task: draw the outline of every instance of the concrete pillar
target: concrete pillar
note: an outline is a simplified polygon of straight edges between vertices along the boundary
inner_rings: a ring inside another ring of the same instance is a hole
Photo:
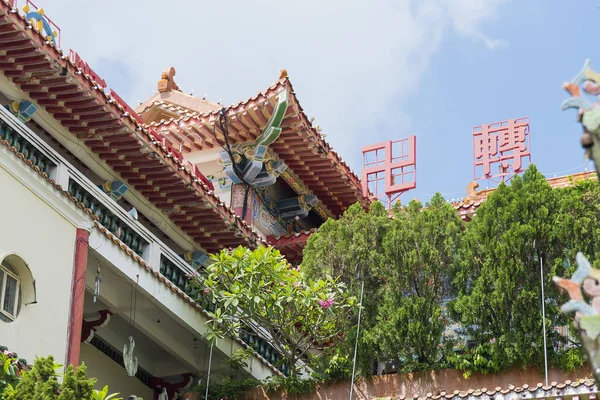
[[[79,365],[82,326],[85,294],[85,282],[88,258],[89,236],[89,231],[78,227],[76,235],[74,261],[71,295],[71,302],[68,331],[67,353],[65,367],[72,364],[75,367]]]

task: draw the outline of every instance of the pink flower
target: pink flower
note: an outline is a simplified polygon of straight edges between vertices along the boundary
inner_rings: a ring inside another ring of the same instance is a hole
[[[329,299],[324,301],[323,300],[319,300],[319,302],[320,306],[324,309],[331,307],[334,303],[334,301],[333,299]]]
[[[186,273],[186,277],[189,279],[191,279],[199,275],[197,271],[192,272],[194,273]]]
[[[207,288],[202,291],[205,293],[209,293],[211,291],[210,288]]]

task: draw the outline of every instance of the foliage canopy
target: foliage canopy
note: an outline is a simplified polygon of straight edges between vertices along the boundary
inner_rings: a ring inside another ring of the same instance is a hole
[[[355,204],[338,220],[329,220],[310,238],[304,251],[302,269],[310,278],[317,279],[325,275],[339,276],[355,297],[360,293],[359,275],[366,283],[359,349],[360,374],[367,375],[376,372],[374,365],[392,362],[400,372],[447,367],[462,369],[468,374],[473,371],[498,372],[511,367],[538,366],[543,359],[540,265],[542,261],[550,364],[571,370],[582,366],[582,356],[572,336],[559,334],[555,328],[568,326],[569,320],[558,312],[561,295],[552,283],[552,275],[564,276],[572,272],[577,250],[591,256],[600,250],[600,190],[597,182],[585,181],[563,188],[552,189],[533,164],[522,176],[515,177],[509,185],[501,184],[478,209],[471,222],[463,224],[453,206],[437,194],[424,206],[413,200],[406,206],[396,205],[390,215],[380,203],[374,203],[367,212]],[[330,360],[351,360],[356,330],[355,315],[340,326],[348,340],[329,350],[325,356]]]
[[[310,349],[322,345],[338,335],[340,331],[338,321],[345,318],[346,311],[355,306],[356,301],[345,289],[345,285],[328,276],[317,279],[306,279],[297,268],[293,268],[281,255],[277,249],[261,247],[253,251],[242,247],[230,250],[223,250],[212,257],[212,264],[205,269],[202,279],[192,280],[192,284],[200,287],[199,296],[208,296],[215,305],[210,324],[215,333],[238,336],[245,323],[254,323],[264,329],[256,331],[266,339],[273,342],[282,353],[291,375],[295,374],[296,364]]]

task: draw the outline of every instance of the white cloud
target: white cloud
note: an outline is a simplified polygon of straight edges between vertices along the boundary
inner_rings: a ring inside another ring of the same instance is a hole
[[[47,14],[62,27],[62,48],[73,48],[94,67],[103,59],[126,64],[131,70],[127,90],[122,89],[131,103],[150,97],[163,69],[173,65],[177,70],[176,82],[187,91],[194,89],[197,96],[207,93],[210,100],[223,99],[226,105],[249,97],[276,81],[280,68],[287,68],[301,102],[309,115],[314,116],[336,149],[357,168],[361,146],[375,141],[412,134],[410,116],[399,112],[399,105],[411,101],[445,36],[451,29],[481,42],[490,49],[505,45],[503,41],[486,37],[484,23],[494,22],[503,0],[424,0],[368,1],[308,0],[292,2],[226,0],[219,2],[183,1],[61,0],[40,0]],[[117,85],[123,88],[125,84],[121,67]],[[102,71],[111,86],[110,74]]]
[[[504,47],[509,44],[503,40],[492,39],[481,32],[481,25],[485,22],[494,22],[498,8],[506,3],[508,0],[447,0],[446,3],[447,10],[454,27],[461,33],[483,42],[487,48],[492,49],[499,47]]]

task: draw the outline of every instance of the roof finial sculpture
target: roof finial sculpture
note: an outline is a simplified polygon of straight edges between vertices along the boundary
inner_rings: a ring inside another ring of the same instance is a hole
[[[284,79],[288,77],[288,73],[286,69],[280,69],[280,73],[279,80]]]
[[[562,313],[569,313],[576,312],[575,319],[575,327],[579,330],[582,344],[591,364],[596,382],[600,384],[600,270],[591,267],[590,263],[582,253],[577,253],[577,260],[578,268],[570,279],[554,277],[555,283],[569,294],[570,300],[561,307]],[[563,88],[572,96],[562,103],[562,110],[573,108],[578,109],[578,120],[583,124],[583,134],[581,138],[581,143],[588,157],[594,161],[598,175],[600,176],[600,105],[598,101],[591,103],[582,95],[581,86],[584,93],[596,96],[600,94],[600,74],[593,71],[589,60],[586,60],[582,69],[571,81],[563,84]],[[584,292],[591,300],[591,304],[584,296]]]
[[[476,200],[479,196],[479,194],[477,190],[479,188],[479,184],[477,181],[473,181],[468,184],[467,189],[467,196],[463,198],[463,202],[468,203],[468,202]]]
[[[170,67],[162,72],[161,76],[161,80],[158,81],[158,91],[162,93],[163,92],[167,92],[173,90],[181,90],[175,82],[174,78],[176,71],[174,67]]]

